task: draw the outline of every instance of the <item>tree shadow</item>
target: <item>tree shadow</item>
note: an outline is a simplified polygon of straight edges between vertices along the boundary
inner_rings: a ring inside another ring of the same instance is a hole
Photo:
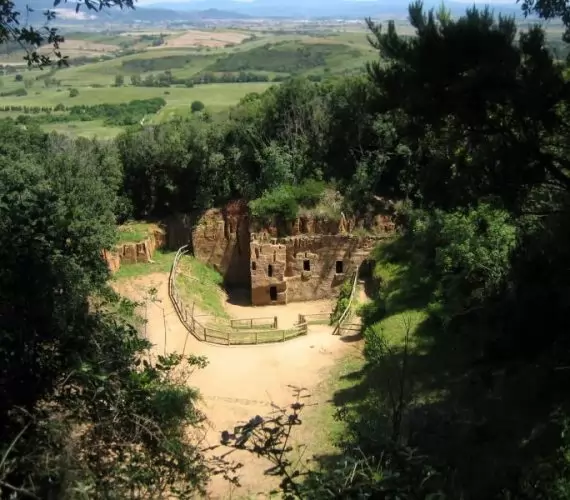
[[[226,302],[231,305],[244,306],[251,306],[251,290],[244,288],[230,287],[225,289],[227,298]]]
[[[543,389],[564,384],[564,376],[537,362],[531,363],[499,355],[490,356],[493,340],[494,322],[475,314],[469,314],[445,328],[437,321],[428,317],[415,327],[413,347],[407,350],[401,345],[384,348],[375,346],[374,337],[382,335],[370,328],[365,332],[367,363],[363,369],[342,376],[347,385],[335,393],[333,399],[339,418],[347,425],[347,431],[341,444],[346,448],[360,448],[364,453],[379,457],[384,454],[388,442],[397,440],[399,445],[414,448],[440,476],[438,486],[452,498],[487,499],[500,497],[502,491],[514,491],[517,498],[537,498],[538,482],[530,471],[541,468],[558,453],[560,430],[558,424],[552,420],[552,412],[562,400],[560,391]],[[422,296],[425,290],[406,286],[415,279],[411,274],[415,270],[405,269],[396,274],[394,282],[382,290],[391,295],[393,288],[399,288],[388,304],[385,298],[379,299],[365,311],[365,325],[373,325],[379,320],[406,314],[427,303]],[[402,387],[404,410],[395,432],[394,393]],[[326,468],[335,461],[335,457],[318,457],[319,466]]]

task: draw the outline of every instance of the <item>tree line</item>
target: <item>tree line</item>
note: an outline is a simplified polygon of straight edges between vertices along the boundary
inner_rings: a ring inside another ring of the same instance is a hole
[[[152,98],[143,100],[133,100],[127,103],[109,104],[105,103],[96,105],[82,105],[66,106],[61,103],[54,107],[26,106],[5,106],[0,108],[5,111],[19,111],[25,113],[15,118],[17,123],[35,124],[48,123],[61,123],[75,121],[89,121],[103,119],[106,125],[125,126],[139,123],[145,116],[155,114],[167,104],[163,98]]]

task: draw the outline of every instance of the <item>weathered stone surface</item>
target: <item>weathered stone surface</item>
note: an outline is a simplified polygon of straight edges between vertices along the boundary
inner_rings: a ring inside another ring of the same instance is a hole
[[[165,244],[166,238],[165,231],[158,227],[153,229],[152,234],[146,239],[141,242],[133,243],[127,243],[117,246],[111,250],[103,250],[102,255],[112,273],[116,272],[120,268],[121,264],[146,263],[152,260],[152,256],[157,248],[162,248]]]
[[[290,302],[321,299],[333,297],[338,294],[339,286],[367,258],[379,239],[371,236],[360,237],[348,234],[296,236],[279,239],[273,244],[254,241],[250,242],[251,252],[251,270],[252,304],[263,305],[274,303]],[[271,300],[271,287],[277,287],[277,300]]]
[[[249,288],[250,284],[249,257],[249,220],[246,202],[237,201],[229,204],[222,209],[210,209],[197,219],[191,234],[192,247],[195,255],[198,259],[211,265],[223,275],[227,286],[245,287]]]
[[[251,290],[252,305],[284,304],[288,302],[310,300],[334,297],[338,294],[339,287],[368,256],[379,240],[394,233],[394,223],[389,215],[379,215],[363,220],[342,216],[337,222],[307,217],[301,217],[291,223],[263,226],[259,222],[250,220],[246,202],[237,200],[220,209],[212,209],[196,216],[177,216],[166,222],[169,247],[176,248],[189,243],[196,258],[213,266],[224,276],[226,286]],[[357,236],[354,232],[359,229],[366,230],[369,236]]]

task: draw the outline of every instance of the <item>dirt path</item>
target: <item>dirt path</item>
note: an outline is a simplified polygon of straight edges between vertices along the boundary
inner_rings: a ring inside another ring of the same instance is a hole
[[[331,328],[327,326],[312,326],[308,335],[284,343],[254,346],[219,346],[202,343],[190,336],[178,319],[167,294],[168,274],[154,274],[135,279],[116,283],[117,291],[134,300],[143,301],[150,288],[155,288],[157,301],[147,306],[147,335],[158,353],[168,351],[184,352],[207,356],[209,365],[192,376],[192,384],[200,389],[203,399],[201,405],[210,422],[210,427],[206,435],[206,445],[214,447],[219,444],[221,432],[258,415],[266,416],[272,412],[272,403],[281,407],[294,403],[293,394],[295,387],[306,388],[311,396],[305,402],[310,405],[310,411],[316,411],[329,404],[330,395],[316,389],[326,378],[335,361],[350,351],[351,347],[339,337],[331,335]],[[210,452],[210,456],[221,456],[244,464],[239,473],[241,488],[235,489],[225,480],[217,475],[212,478],[209,498],[216,499],[243,498],[274,498],[267,493],[278,488],[279,479],[263,473],[271,464],[246,452],[233,450],[220,445]],[[330,305],[323,300],[283,306],[251,307],[228,305],[228,312],[235,317],[255,317],[278,316],[280,326],[296,320],[298,313],[320,312]],[[311,444],[319,438],[319,429],[309,429],[302,425],[294,441],[307,443],[306,457],[311,456]]]

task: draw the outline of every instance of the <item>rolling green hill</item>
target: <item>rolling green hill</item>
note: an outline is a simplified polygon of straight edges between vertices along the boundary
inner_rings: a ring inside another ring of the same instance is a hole
[[[355,60],[360,61],[367,56],[367,52],[358,48],[346,44],[330,42],[327,43],[319,40],[312,43],[304,43],[300,41],[284,41],[272,44],[268,43],[264,45],[247,50],[233,53],[219,59],[214,63],[206,67],[206,71],[219,72],[234,72],[254,70],[293,74],[297,74],[318,68],[324,69],[328,67],[333,72],[345,68],[347,64],[352,64]]]

